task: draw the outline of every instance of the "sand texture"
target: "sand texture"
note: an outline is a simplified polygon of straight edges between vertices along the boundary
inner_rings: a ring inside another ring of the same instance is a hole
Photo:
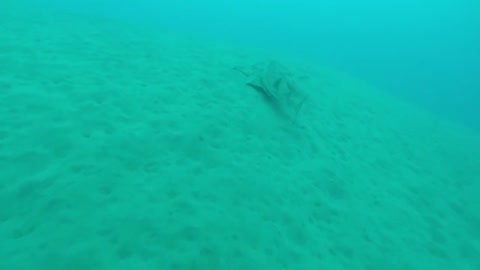
[[[0,270],[199,269],[253,270],[258,269],[348,269],[383,270],[426,269],[480,270],[480,145],[478,136],[407,105],[358,81],[327,69],[224,44],[83,16],[53,12],[10,13],[4,9],[0,17]],[[248,84],[245,77],[234,68],[272,60],[288,68],[289,77],[307,98],[294,122]]]

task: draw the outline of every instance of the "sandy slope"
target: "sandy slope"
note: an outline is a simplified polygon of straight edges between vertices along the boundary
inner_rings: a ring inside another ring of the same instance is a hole
[[[231,67],[251,64],[269,57],[254,52],[165,33],[158,33],[92,18],[55,13],[12,15],[5,12],[0,24],[0,269],[393,269],[478,269],[480,265],[480,219],[476,195],[480,189],[480,145],[477,138],[370,89],[359,82],[324,69],[301,66],[280,58],[297,76],[299,84],[309,93],[309,99],[296,125],[276,113],[256,91],[243,85],[243,78]]]

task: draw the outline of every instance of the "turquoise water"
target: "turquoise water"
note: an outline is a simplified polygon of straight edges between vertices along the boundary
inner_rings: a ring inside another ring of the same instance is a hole
[[[436,1],[432,0],[382,1],[375,0],[327,2],[306,0],[294,1],[200,1],[190,0],[165,4],[154,0],[122,1],[105,0],[99,1],[53,0],[48,2],[78,11],[98,14],[180,30],[229,39],[256,47],[260,46],[327,64],[361,77],[408,100],[451,120],[459,121],[480,131],[480,80],[478,74],[480,67],[480,4],[474,0],[450,0]]]
[[[474,2],[402,2],[395,6],[378,1],[313,5],[306,1],[291,3],[270,1],[221,3],[192,1],[172,2],[164,6],[148,1],[1,1],[0,5],[0,269],[350,269],[453,269],[480,270],[480,137],[478,131],[478,43],[478,5]]]

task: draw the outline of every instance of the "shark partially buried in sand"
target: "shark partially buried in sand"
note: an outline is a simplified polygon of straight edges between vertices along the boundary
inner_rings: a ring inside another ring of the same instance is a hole
[[[260,92],[271,105],[293,117],[295,122],[299,112],[307,99],[306,94],[301,92],[299,88],[291,77],[290,73],[286,68],[276,61],[268,61],[266,62],[261,62],[248,67],[234,67],[234,69],[238,71],[246,77],[246,85]]]

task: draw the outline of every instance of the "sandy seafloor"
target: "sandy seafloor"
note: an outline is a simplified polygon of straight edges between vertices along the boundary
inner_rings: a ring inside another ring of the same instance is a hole
[[[345,75],[322,68],[248,49],[100,19],[57,12],[41,12],[3,8],[0,18],[0,270],[63,269],[344,269],[387,270],[414,269],[480,269],[480,141],[476,135],[412,107]],[[288,67],[309,97],[296,122],[290,121],[275,111],[232,67],[249,65],[271,57]]]

